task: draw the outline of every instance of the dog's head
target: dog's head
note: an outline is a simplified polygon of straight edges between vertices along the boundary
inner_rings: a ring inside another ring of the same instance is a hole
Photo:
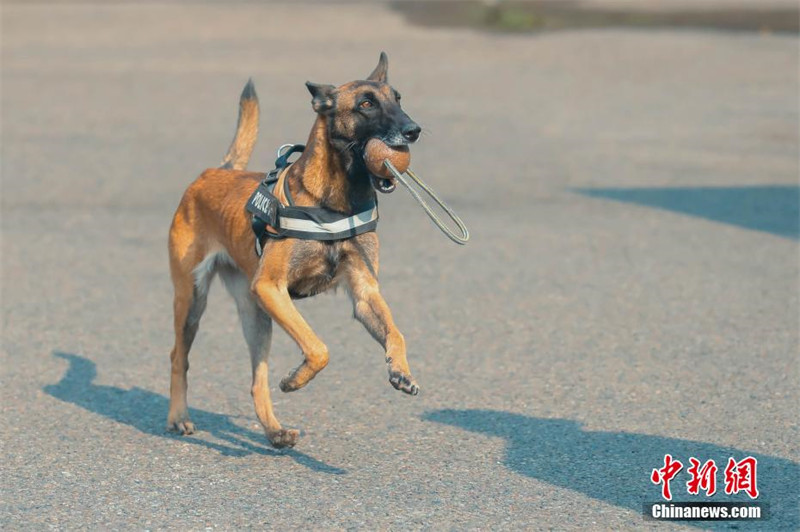
[[[390,146],[399,146],[411,144],[419,138],[422,128],[406,114],[401,107],[399,92],[387,83],[388,59],[385,53],[381,53],[378,64],[371,74],[364,80],[353,81],[337,87],[330,85],[307,82],[306,85],[312,96],[312,106],[315,112],[327,117],[328,136],[333,147],[343,154],[351,172],[366,172],[363,162],[363,151],[366,144],[371,138],[377,138]],[[379,179],[375,184],[380,191],[382,187]]]

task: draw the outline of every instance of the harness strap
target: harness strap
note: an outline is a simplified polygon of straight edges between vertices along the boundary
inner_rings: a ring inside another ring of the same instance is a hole
[[[293,205],[289,192],[288,181],[286,178],[290,164],[281,171],[279,171],[277,179],[272,183],[271,190],[273,194],[279,202],[278,213],[280,216],[281,207],[285,206],[287,202],[291,205]],[[273,227],[268,225],[266,230],[277,237],[279,234]],[[280,217],[277,222],[280,226]]]
[[[346,239],[376,229],[378,217],[377,204],[371,208],[348,217],[344,217],[340,214],[326,209],[311,207],[284,207],[281,211],[279,218],[280,234],[284,236],[304,239],[325,241]]]

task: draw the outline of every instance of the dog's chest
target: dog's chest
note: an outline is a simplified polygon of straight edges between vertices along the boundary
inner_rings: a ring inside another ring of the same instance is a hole
[[[291,297],[299,298],[311,296],[321,293],[335,286],[338,282],[343,260],[345,255],[344,247],[340,241],[331,242],[317,241],[298,241],[293,250],[289,264],[288,287]]]

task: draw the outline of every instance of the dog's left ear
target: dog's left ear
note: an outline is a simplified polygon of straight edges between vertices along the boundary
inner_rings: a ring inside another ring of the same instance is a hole
[[[334,105],[334,94],[335,88],[333,85],[323,84],[318,84],[310,82],[306,82],[306,86],[311,94],[312,96],[312,106],[315,112],[322,113],[331,110]]]
[[[378,64],[371,74],[367,78],[368,81],[374,81],[384,83],[388,83],[388,58],[385,52],[381,52],[380,57]]]

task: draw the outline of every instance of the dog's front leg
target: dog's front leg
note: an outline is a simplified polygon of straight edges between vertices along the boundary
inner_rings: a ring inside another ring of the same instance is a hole
[[[305,358],[304,362],[280,382],[280,389],[285,392],[294,391],[303,387],[320,371],[327,365],[329,357],[327,347],[316,335],[295,307],[285,285],[268,279],[260,279],[253,284],[253,291],[264,310],[291,336],[301,349]]]
[[[385,349],[385,360],[388,365],[389,379],[393,387],[411,395],[418,395],[419,387],[411,374],[406,355],[406,349],[404,337],[397,328],[394,323],[390,309],[380,293],[378,283],[372,270],[366,263],[361,255],[355,254],[349,256],[345,265],[346,278],[349,291],[353,301],[355,318],[363,324],[367,330]]]

